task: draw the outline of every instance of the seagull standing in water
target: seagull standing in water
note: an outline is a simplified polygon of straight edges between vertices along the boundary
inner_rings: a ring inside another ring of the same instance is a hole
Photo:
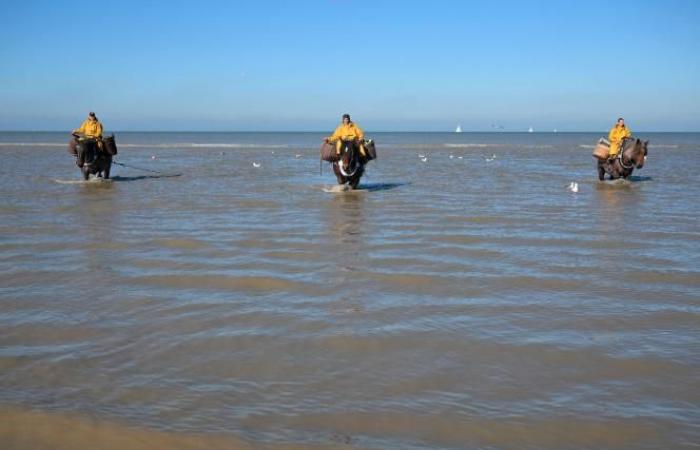
[[[571,182],[568,188],[571,192],[575,193],[579,192],[579,186],[577,182]]]

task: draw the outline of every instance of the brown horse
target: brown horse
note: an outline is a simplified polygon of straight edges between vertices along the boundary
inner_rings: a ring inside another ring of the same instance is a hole
[[[347,183],[352,189],[356,189],[363,174],[365,165],[371,160],[376,158],[376,151],[374,143],[372,139],[363,142],[365,150],[365,156],[361,155],[360,148],[361,142],[357,139],[350,139],[340,141],[340,156],[338,161],[334,162],[332,166],[338,182],[341,185]]]
[[[612,181],[621,177],[625,179],[630,176],[635,168],[640,169],[643,167],[647,157],[648,150],[647,146],[649,141],[642,141],[637,138],[626,138],[621,145],[621,150],[615,158],[606,160],[601,159],[597,161],[597,165],[599,180],[603,181],[607,173]]]
[[[69,151],[77,157],[76,163],[80,169],[84,179],[88,181],[90,174],[109,180],[113,156],[117,154],[117,149],[114,134],[100,140],[92,138],[86,138],[78,139],[75,135],[69,144]]]

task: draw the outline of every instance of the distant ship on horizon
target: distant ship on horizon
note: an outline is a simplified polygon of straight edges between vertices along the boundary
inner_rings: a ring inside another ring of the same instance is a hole
[[[458,124],[458,125],[455,130],[455,133],[461,133],[462,131],[461,125]]]

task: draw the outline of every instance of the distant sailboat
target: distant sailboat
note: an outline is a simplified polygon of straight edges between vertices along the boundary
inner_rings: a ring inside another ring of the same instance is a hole
[[[456,133],[460,133],[462,132],[461,125],[458,125],[455,130]]]
[[[529,133],[533,133],[534,131],[533,127],[531,125],[528,130]]]

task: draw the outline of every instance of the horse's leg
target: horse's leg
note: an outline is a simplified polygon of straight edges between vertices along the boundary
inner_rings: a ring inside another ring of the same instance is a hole
[[[599,162],[597,166],[598,172],[598,176],[600,181],[604,181],[605,175],[605,169],[602,163]]]
[[[82,174],[85,181],[89,180],[90,172],[89,173],[89,168],[85,166],[84,165],[81,169]]]
[[[345,184],[346,180],[345,178],[340,172],[338,165],[338,163],[334,163],[332,167],[338,183],[339,185]]]
[[[111,159],[106,162],[106,165],[103,172],[104,174],[104,179],[108,179],[110,178],[111,164]]]
[[[349,183],[352,189],[356,189],[358,186],[361,178],[363,174],[364,170],[363,166],[360,166],[357,170],[356,174],[353,176]]]

